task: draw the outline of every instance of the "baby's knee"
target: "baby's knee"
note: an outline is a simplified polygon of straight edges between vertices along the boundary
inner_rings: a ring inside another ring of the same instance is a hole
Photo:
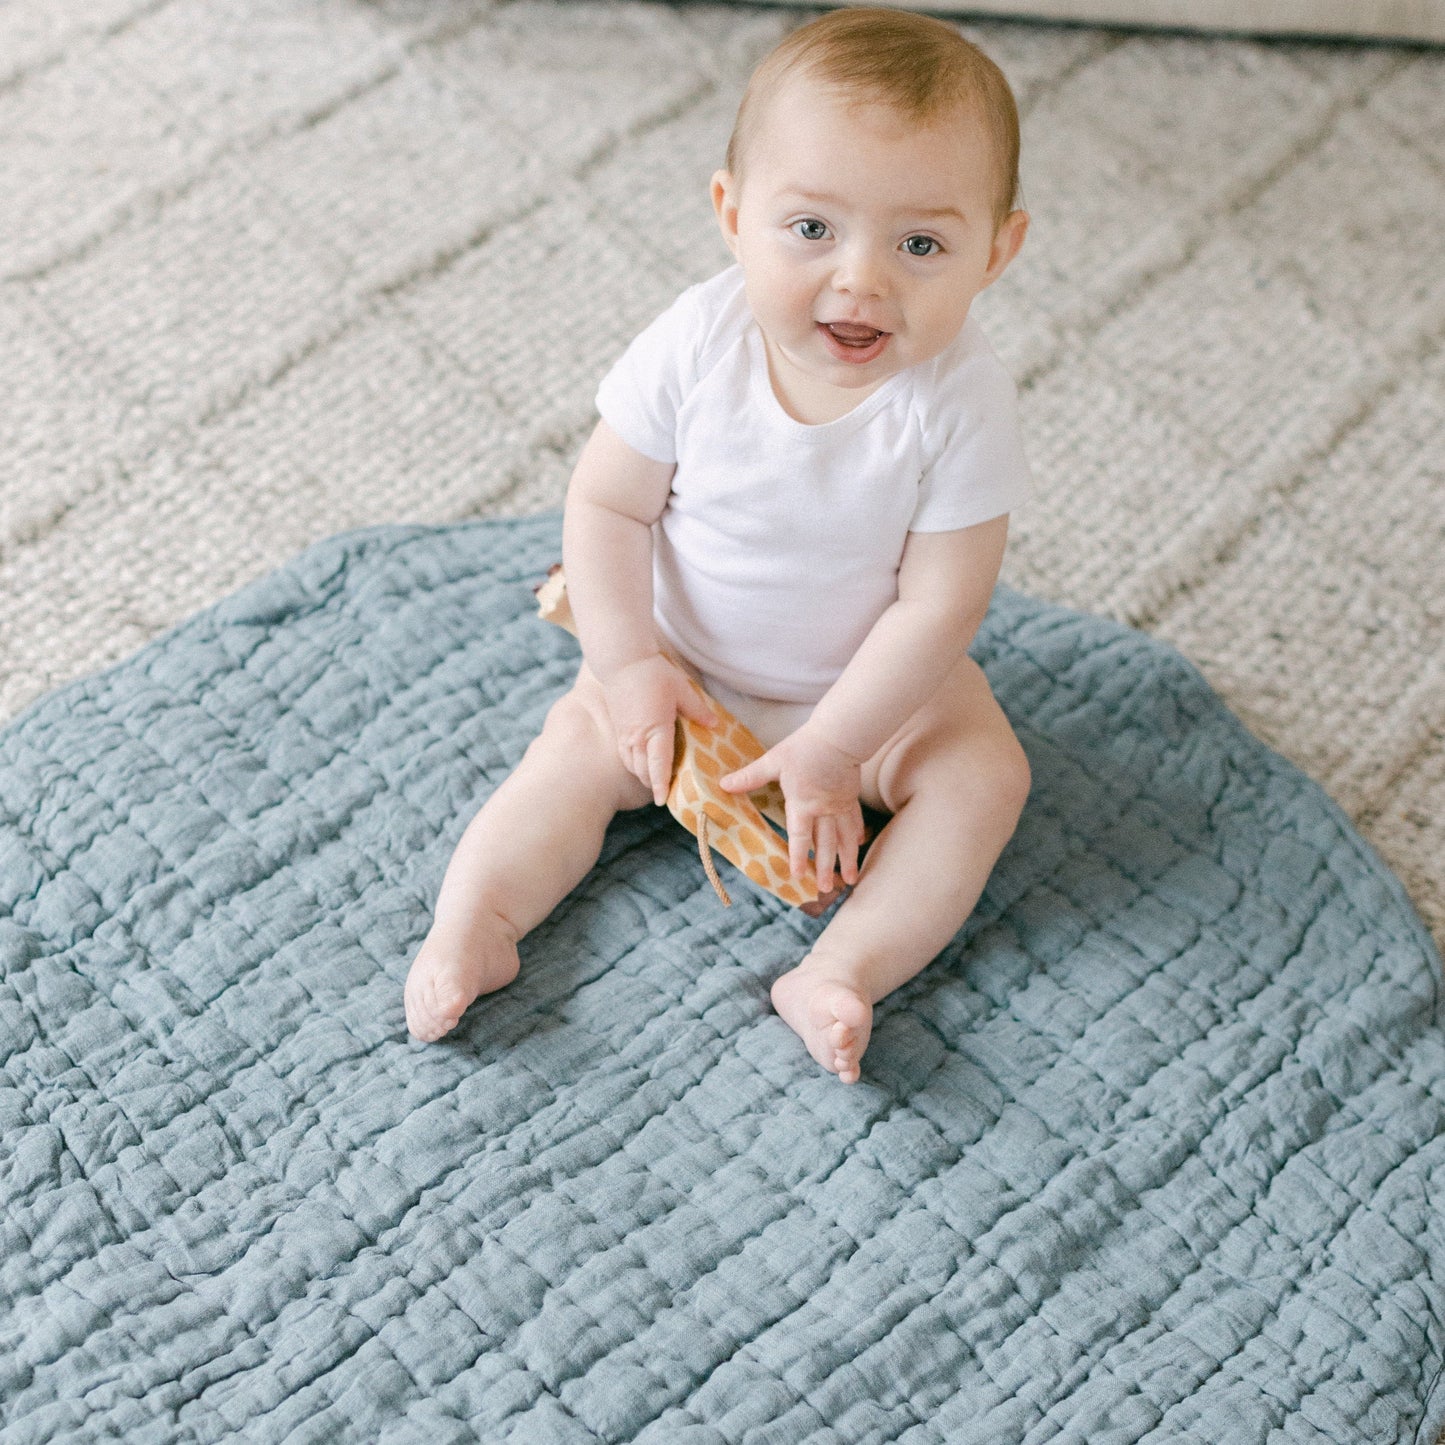
[[[916,785],[960,801],[968,800],[970,813],[979,819],[989,819],[1010,833],[1020,817],[1031,788],[1031,771],[1027,756],[1010,728],[992,730],[984,737],[974,736],[955,739],[952,746],[943,746],[932,760],[933,766],[921,769]]]
[[[531,745],[535,748],[558,748],[570,753],[590,751],[603,744],[612,745],[605,717],[600,717],[575,686],[556,700],[548,712],[541,732]]]
[[[1015,821],[1022,812],[1032,787],[1031,769],[1026,752],[1010,729],[1005,735],[999,738],[993,749],[994,758],[989,773],[998,807]]]
[[[546,716],[542,728],[529,742],[522,761],[528,773],[541,769],[549,773],[564,772],[594,772],[595,762],[607,754],[601,727],[584,703],[569,691],[553,703]]]
[[[580,683],[557,700],[549,711],[540,734],[528,745],[526,761],[530,770],[544,769],[551,777],[567,779],[570,787],[584,779],[605,789],[615,808],[636,808],[651,800],[651,793],[630,774],[619,757],[616,736],[599,689],[593,697],[584,683]]]

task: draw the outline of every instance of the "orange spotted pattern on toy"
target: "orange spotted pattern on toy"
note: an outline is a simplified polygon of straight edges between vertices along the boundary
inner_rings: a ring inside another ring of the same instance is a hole
[[[666,804],[674,817],[699,839],[706,868],[708,848],[714,849],[759,886],[795,907],[816,903],[818,894],[812,877],[792,878],[786,841],[768,820],[783,826],[783,797],[775,782],[752,794],[733,794],[723,790],[718,779],[759,757],[765,750],[742,723],[699,688],[719,723],[711,729],[686,718],[678,718],[673,777]],[[724,904],[731,900],[710,868],[709,877]]]
[[[786,840],[771,824],[784,827],[784,797],[775,782],[751,794],[732,794],[723,790],[718,779],[761,756],[765,749],[741,722],[698,687],[719,723],[711,729],[680,716],[677,722],[672,779],[666,803],[673,816],[698,839],[701,857],[711,883],[725,905],[731,902],[711,863],[710,851],[714,849],[757,885],[791,905],[812,911],[820,901],[813,878],[792,878]],[[576,635],[561,568],[556,565],[538,591],[539,616]]]

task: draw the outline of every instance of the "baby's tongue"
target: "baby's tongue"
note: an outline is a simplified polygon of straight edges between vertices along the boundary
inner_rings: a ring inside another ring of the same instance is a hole
[[[862,345],[870,343],[881,334],[876,328],[850,323],[831,323],[828,328],[839,341],[851,345]]]

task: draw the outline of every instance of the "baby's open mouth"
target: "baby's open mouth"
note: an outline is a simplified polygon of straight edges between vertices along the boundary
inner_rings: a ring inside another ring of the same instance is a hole
[[[827,350],[835,361],[854,366],[866,365],[879,358],[890,344],[891,333],[862,323],[840,322],[818,323],[818,329]]]
[[[837,322],[823,324],[825,329],[842,345],[861,349],[871,346],[881,337],[887,334],[879,329],[855,323]]]

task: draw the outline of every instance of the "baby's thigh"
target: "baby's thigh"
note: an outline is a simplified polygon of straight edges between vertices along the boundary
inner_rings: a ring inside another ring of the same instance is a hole
[[[888,812],[897,812],[918,790],[938,788],[961,800],[974,799],[1007,810],[1021,810],[1030,782],[1028,761],[981,668],[970,658],[964,656],[935,691],[863,768],[863,802]]]
[[[524,765],[550,776],[556,787],[609,793],[614,810],[633,809],[652,802],[651,792],[623,764],[601,684],[583,663],[571,689],[559,698],[549,711],[540,734],[529,747]]]

